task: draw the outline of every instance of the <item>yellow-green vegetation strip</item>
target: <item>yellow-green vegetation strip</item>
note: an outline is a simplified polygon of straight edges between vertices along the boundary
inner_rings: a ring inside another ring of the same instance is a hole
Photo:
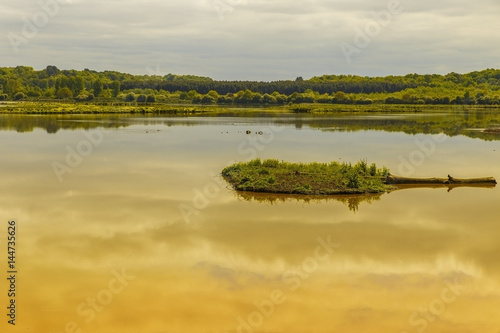
[[[206,106],[184,105],[175,106],[166,104],[114,103],[86,103],[40,102],[27,102],[11,103],[0,102],[0,114],[69,114],[153,114],[176,115],[183,115],[222,112],[227,109],[216,106]]]
[[[316,195],[351,194],[378,193],[387,191],[392,188],[383,182],[390,171],[386,168],[379,168],[374,164],[368,165],[366,161],[361,160],[357,164],[332,162],[328,163],[293,163],[271,159],[263,160],[255,159],[248,162],[239,162],[227,167],[222,170],[222,175],[237,191],[245,191],[275,193]]]

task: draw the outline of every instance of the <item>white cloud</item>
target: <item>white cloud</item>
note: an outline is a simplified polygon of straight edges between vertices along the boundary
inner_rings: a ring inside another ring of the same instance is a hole
[[[373,21],[372,12],[386,9],[389,1],[305,0],[294,1],[276,0],[193,0],[178,1],[83,0],[61,5],[58,14],[52,17],[27,44],[19,45],[19,53],[15,54],[6,35],[8,31],[21,34],[24,23],[22,17],[30,18],[42,9],[36,1],[20,0],[14,5],[0,6],[0,18],[5,36],[0,41],[3,66],[29,65],[40,69],[50,64],[63,68],[90,68],[98,70],[110,69],[134,73],[147,73],[146,68],[160,66],[164,72],[196,74],[210,76],[216,79],[242,79],[273,80],[336,73],[349,73],[365,75],[382,75],[418,72],[468,71],[498,66],[500,27],[497,19],[500,3],[491,0],[467,1],[463,0],[419,1],[401,0],[403,12],[392,16],[391,23],[371,39],[371,43],[347,63],[338,45],[343,42],[353,44],[357,29],[364,29],[367,24]],[[41,0],[46,3],[57,0]]]

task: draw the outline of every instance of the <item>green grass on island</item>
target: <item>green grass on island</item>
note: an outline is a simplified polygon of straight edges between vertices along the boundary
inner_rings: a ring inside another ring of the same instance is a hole
[[[366,161],[360,160],[357,164],[332,162],[328,163],[293,163],[271,159],[263,160],[255,159],[245,163],[239,162],[227,167],[222,170],[222,175],[236,190],[243,191],[294,194],[317,195],[351,194],[378,193],[386,192],[392,188],[383,182],[390,171],[386,168],[379,168],[374,164],[368,165]]]

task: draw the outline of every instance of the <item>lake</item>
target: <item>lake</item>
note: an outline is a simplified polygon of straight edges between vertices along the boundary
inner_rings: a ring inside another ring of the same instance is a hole
[[[231,161],[272,158],[294,162],[356,162],[363,159],[389,168],[394,175],[420,177],[500,177],[500,135],[482,133],[481,129],[500,125],[500,116],[490,111],[454,111],[413,114],[339,114],[327,115],[251,113],[234,113],[186,117],[107,115],[42,116],[0,115],[0,217],[3,222],[0,243],[7,242],[7,221],[17,220],[17,310],[16,329],[25,332],[148,332],[281,332],[285,333],[324,332],[500,332],[500,266],[497,261],[500,251],[499,188],[423,188],[400,190],[379,195],[318,198],[235,193],[218,175]],[[2,280],[2,326],[7,325],[8,281]]]

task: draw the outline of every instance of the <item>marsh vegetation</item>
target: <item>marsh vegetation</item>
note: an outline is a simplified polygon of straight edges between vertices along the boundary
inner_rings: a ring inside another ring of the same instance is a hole
[[[255,159],[245,163],[237,163],[227,167],[222,172],[223,177],[237,190],[243,191],[316,195],[347,194],[381,193],[392,188],[382,181],[390,172],[386,167],[378,168],[376,164],[368,165],[367,161],[360,161],[356,164],[332,162],[328,163],[293,163],[271,159],[263,160]]]

